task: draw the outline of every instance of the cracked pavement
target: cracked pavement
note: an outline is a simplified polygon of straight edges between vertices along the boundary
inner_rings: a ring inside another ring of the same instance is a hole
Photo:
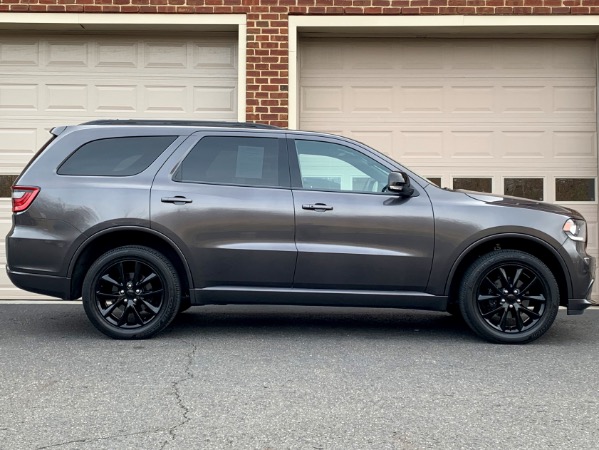
[[[596,344],[599,309],[588,311],[582,316],[569,317],[561,310],[553,328],[540,340],[527,346],[499,346],[482,342],[457,320],[445,314],[371,309],[244,306],[193,308],[179,317],[167,330],[154,339],[142,341],[116,341],[104,337],[89,324],[80,304],[48,305],[12,305],[0,303],[0,449],[255,449],[399,449],[596,448],[599,441],[599,396],[594,379],[599,370],[599,348]]]

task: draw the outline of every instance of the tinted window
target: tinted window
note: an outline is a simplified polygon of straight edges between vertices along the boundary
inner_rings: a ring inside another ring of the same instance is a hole
[[[185,158],[174,177],[174,181],[191,182],[201,182],[253,186],[289,186],[289,173],[286,156],[281,140],[276,138],[232,137],[210,136],[200,140]]]
[[[303,140],[296,140],[295,143],[301,176],[302,187],[306,189],[347,191],[354,192],[381,192],[387,182],[389,170],[385,167],[360,152],[345,146],[333,143]]]
[[[492,178],[453,178],[453,189],[460,189],[472,191],[481,192],[492,193]]]
[[[595,178],[556,178],[555,182],[556,196],[556,201],[565,201],[569,202],[580,201],[595,201]]]
[[[146,169],[169,145],[173,143],[177,136],[149,136],[145,137],[110,138],[89,142],[78,149],[59,167],[58,174],[63,175],[123,176],[135,175]]]

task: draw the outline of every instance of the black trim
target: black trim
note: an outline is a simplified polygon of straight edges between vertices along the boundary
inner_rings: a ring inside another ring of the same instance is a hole
[[[7,274],[12,283],[21,289],[31,292],[39,294],[57,297],[66,300],[71,300],[70,291],[71,279],[66,277],[60,277],[12,271],[7,266],[6,268]]]
[[[569,299],[567,307],[567,315],[581,315],[589,307],[594,305],[591,302],[585,299]]]
[[[219,304],[262,304],[285,305],[325,306],[391,308],[442,311],[447,311],[448,298],[444,296],[439,296],[418,292],[378,291],[330,290],[288,288],[230,287],[223,286],[192,290],[191,297],[192,305]]]
[[[109,120],[96,120],[82,123],[79,125],[116,125],[135,126],[139,125],[144,126],[180,126],[203,127],[214,127],[237,128],[266,129],[280,129],[282,128],[271,125],[262,124],[251,122],[236,122],[214,121],[199,121],[177,120],[125,120],[111,119]]]

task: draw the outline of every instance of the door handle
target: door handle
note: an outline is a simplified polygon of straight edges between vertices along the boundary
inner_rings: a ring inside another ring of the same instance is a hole
[[[333,210],[333,206],[330,206],[323,203],[317,203],[315,204],[304,204],[302,205],[302,209],[307,210],[324,211],[328,211]]]
[[[177,196],[173,197],[162,197],[161,200],[162,203],[172,203],[177,204],[192,203],[193,200],[187,198],[183,196]]]

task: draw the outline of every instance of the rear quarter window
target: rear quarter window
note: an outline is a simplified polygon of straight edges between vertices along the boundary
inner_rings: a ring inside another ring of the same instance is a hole
[[[149,167],[163,151],[174,142],[177,136],[144,136],[140,137],[124,137],[103,139],[89,142],[80,147],[74,152],[62,163],[57,172],[60,175],[101,176],[129,176],[138,174]]]

